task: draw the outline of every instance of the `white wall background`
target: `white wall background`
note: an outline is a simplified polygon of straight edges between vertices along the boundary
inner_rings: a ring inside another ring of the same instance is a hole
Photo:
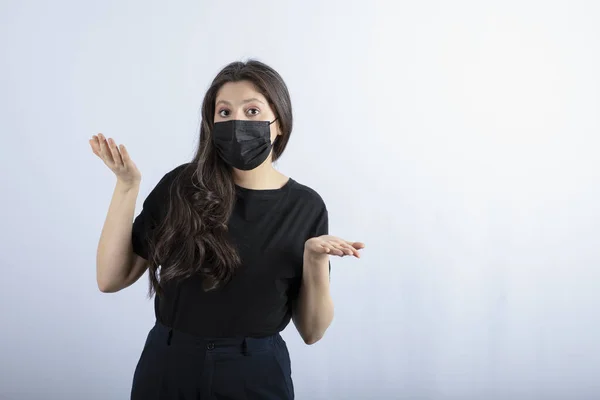
[[[252,1],[59,1],[3,0],[0,4],[1,260],[0,399],[128,399],[132,373],[153,318],[153,303],[145,298],[147,278],[117,295],[100,294],[95,283],[95,250],[114,185],[114,177],[90,151],[87,139],[99,131],[127,145],[144,176],[138,205],[165,172],[190,158],[195,147],[202,97],[215,73],[229,61],[255,57],[275,67],[288,82],[297,120],[290,145],[278,168],[320,192],[330,207],[332,233],[369,244],[361,260],[334,261],[332,279],[337,317],[324,339],[313,347],[304,346],[291,326],[284,334],[291,350],[297,399],[503,399],[600,399],[600,162],[598,155],[600,127],[600,5],[593,1]]]

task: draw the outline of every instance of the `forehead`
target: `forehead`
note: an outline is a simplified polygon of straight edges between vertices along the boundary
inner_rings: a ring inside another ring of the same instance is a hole
[[[233,103],[240,103],[247,99],[255,98],[265,103],[267,103],[266,99],[256,88],[250,81],[239,81],[237,82],[229,82],[224,84],[217,93],[216,102],[223,100]]]

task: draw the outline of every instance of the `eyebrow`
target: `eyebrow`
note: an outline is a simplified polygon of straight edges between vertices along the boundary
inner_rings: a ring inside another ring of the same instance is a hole
[[[250,98],[242,101],[242,104],[246,104],[254,101],[262,104],[266,104],[265,103],[257,98]],[[225,100],[220,100],[215,104],[223,103],[227,105],[231,106],[231,103]]]

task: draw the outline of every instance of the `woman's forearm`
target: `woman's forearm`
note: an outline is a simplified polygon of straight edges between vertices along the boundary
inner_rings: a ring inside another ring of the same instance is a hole
[[[332,322],[334,313],[334,306],[330,291],[329,268],[329,256],[323,255],[316,257],[312,257],[305,254],[304,257],[302,282],[294,314],[294,322],[305,343],[309,344],[313,344],[322,338],[325,332]]]
[[[139,192],[139,184],[123,184],[118,179],[104,224],[98,245],[96,262],[97,281],[99,289],[104,292],[115,292],[126,286],[131,276],[134,256],[132,248],[132,225],[137,197]]]

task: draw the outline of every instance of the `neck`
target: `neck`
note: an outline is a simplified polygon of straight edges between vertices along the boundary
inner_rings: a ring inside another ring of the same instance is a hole
[[[249,171],[244,171],[233,168],[233,174],[234,182],[239,186],[247,189],[258,190],[280,189],[288,179],[275,169],[274,169],[271,162],[266,162],[254,169]]]

